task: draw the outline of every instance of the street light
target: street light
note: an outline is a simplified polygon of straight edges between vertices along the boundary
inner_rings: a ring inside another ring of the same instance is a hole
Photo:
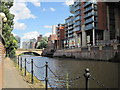
[[[7,22],[7,20],[6,15],[2,12],[0,12],[0,34],[2,37],[2,24],[3,22]]]
[[[5,15],[3,12],[0,12],[0,40],[2,38],[2,24],[3,24],[3,22],[6,22],[7,21],[7,19]],[[2,80],[3,79],[3,64],[4,62],[3,62],[3,58],[2,57],[0,58],[0,70],[2,73],[0,73],[0,78],[1,78],[0,83],[3,83],[3,80]],[[1,89],[1,85],[0,85],[0,89]],[[0,53],[2,52],[0,51]],[[2,56],[2,55],[1,55]],[[1,58],[2,58],[2,59]]]

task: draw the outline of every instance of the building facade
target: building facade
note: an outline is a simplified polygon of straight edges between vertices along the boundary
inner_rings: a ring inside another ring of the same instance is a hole
[[[2,89],[3,85],[3,65],[4,61],[3,61],[5,57],[5,53],[6,55],[5,50],[4,44],[5,44],[3,39],[1,35],[0,36],[0,89]]]
[[[76,47],[84,47],[88,46],[103,45],[116,43],[120,42],[120,2],[77,2],[77,1],[73,3],[75,4],[69,6],[70,8],[70,12],[74,15],[72,16],[71,16],[66,19],[65,20],[65,41],[64,39],[65,48],[69,47],[70,48],[71,46]],[[69,37],[72,37],[73,39],[70,43]]]
[[[75,47],[75,41],[74,34],[74,30],[75,26],[74,25],[75,21],[74,20],[74,16],[69,16],[69,17],[65,19],[65,35],[64,44],[64,48],[70,48]]]
[[[22,48],[25,49],[35,49],[36,39],[31,39],[27,41],[24,41],[22,44]]]
[[[64,44],[65,34],[65,25],[63,24],[58,24],[57,29],[57,49],[61,49],[64,48]]]

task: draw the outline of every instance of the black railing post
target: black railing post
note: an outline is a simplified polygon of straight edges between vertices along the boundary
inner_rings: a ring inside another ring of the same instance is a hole
[[[22,72],[22,58],[21,56],[21,62],[20,69]]]
[[[25,60],[25,71],[24,75],[26,76],[26,57]]]
[[[33,68],[33,59],[31,59],[31,83],[33,84],[34,83],[33,74],[34,73]]]
[[[46,74],[45,79],[45,83],[46,87],[45,85],[45,90],[48,90],[48,63],[47,61],[45,65],[46,67]]]
[[[85,86],[86,90],[90,89],[89,88],[89,82],[90,76],[91,76],[89,72],[89,68],[87,68],[86,67],[84,76],[85,78]]]

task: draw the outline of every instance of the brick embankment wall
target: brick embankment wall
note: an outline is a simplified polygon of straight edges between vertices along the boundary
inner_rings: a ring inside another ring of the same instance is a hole
[[[2,88],[3,84],[3,62],[5,54],[5,50],[4,46],[2,42],[2,40],[0,40],[0,90]],[[0,37],[0,39],[1,39],[1,38]]]
[[[93,47],[80,48],[65,50],[66,49],[62,50],[57,50],[54,54],[53,56],[56,57],[67,57],[71,58],[80,59],[85,60],[83,59],[90,60],[103,60],[116,61],[120,61],[120,46],[118,45],[114,45],[116,46],[107,46]]]

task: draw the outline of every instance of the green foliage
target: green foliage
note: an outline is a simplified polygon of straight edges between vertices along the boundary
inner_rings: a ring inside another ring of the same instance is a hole
[[[5,41],[6,55],[7,56],[11,58],[15,57],[15,52],[17,48],[17,44],[18,42],[17,41],[11,32],[12,32],[14,23],[13,24],[14,15],[10,13],[10,10],[9,10],[13,5],[13,0],[9,0],[6,2],[3,0],[2,1],[1,3],[0,1],[0,7],[1,5],[0,12],[6,13],[5,14],[7,18],[7,22],[2,24],[4,25],[2,26],[3,28],[3,32],[2,33]]]
[[[38,49],[42,49],[47,47],[48,37],[43,37],[41,41],[37,43],[36,49],[37,48]]]

